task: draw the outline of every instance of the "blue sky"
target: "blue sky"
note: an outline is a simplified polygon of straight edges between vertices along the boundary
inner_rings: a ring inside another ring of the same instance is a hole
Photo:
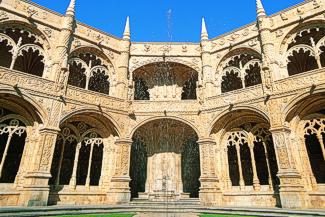
[[[130,16],[131,22],[131,27],[132,41],[141,41],[145,42],[158,41],[191,42],[198,42],[200,38],[201,18],[205,17],[210,38],[212,38],[254,21],[256,20],[255,4],[255,0],[207,0],[203,1],[191,0],[77,0],[77,19],[82,22],[102,30],[109,33],[121,37],[123,30],[126,16]],[[303,0],[263,0],[264,6],[269,15],[296,4],[303,2]],[[64,13],[68,4],[69,0],[31,0],[34,2],[58,12]]]

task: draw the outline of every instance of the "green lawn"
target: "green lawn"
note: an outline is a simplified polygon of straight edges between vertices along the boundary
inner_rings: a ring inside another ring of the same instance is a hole
[[[135,215],[133,214],[88,214],[90,215],[86,214],[84,215],[67,215],[55,216],[58,217],[132,217]]]
[[[257,217],[255,216],[249,216],[235,215],[220,214],[201,214],[200,217]]]

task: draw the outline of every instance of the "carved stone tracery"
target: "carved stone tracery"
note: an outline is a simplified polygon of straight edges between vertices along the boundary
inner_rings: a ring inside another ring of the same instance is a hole
[[[111,84],[113,83],[114,75],[113,67],[111,63],[106,61],[102,58],[93,53],[83,52],[73,54],[69,60],[69,65],[70,65],[69,69],[70,73],[69,75],[68,84],[89,90],[90,90],[109,95],[110,89]]]
[[[222,77],[221,86],[221,92],[223,93],[243,88],[256,85],[262,83],[261,76],[261,58],[259,55],[252,53],[244,52],[240,54],[232,56],[226,60],[221,64],[222,68],[221,79]]]
[[[49,57],[47,53],[43,47],[44,41],[39,36],[32,33],[30,31],[19,26],[11,26],[13,27],[0,28],[0,43],[1,47],[0,50],[2,51],[1,56],[3,56],[0,62],[1,66],[2,66],[39,76],[41,77],[48,72],[49,68],[50,61]]]

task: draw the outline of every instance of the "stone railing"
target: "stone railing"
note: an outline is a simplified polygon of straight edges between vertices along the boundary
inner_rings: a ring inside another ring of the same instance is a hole
[[[238,90],[207,98],[204,104],[200,104],[198,100],[162,101],[133,101],[132,107],[124,100],[113,97],[103,94],[75,87],[69,85],[67,91],[66,99],[68,103],[82,103],[86,105],[90,105],[100,107],[107,109],[125,112],[132,110],[138,113],[177,112],[195,113],[201,110],[208,110],[222,108],[232,105],[241,104],[248,104],[264,98],[262,85],[258,85]],[[9,68],[0,67],[0,84],[7,86],[17,87],[22,90],[30,91],[44,95],[56,96],[56,92],[54,82],[40,77],[18,71],[7,69]],[[303,73],[288,77],[274,82],[274,94],[290,93],[301,89],[317,87],[318,85],[325,84],[325,68]]]
[[[277,94],[286,93],[294,91],[301,89],[310,87],[310,89],[313,85],[317,85],[315,87],[318,85],[323,84],[325,83],[325,68],[321,68],[323,69],[319,69],[295,75],[276,81],[275,80],[274,87],[274,92]]]
[[[53,81],[49,80],[33,75],[18,71],[7,69],[9,68],[0,67],[0,84],[6,86],[10,86],[19,88],[20,90],[24,90],[32,92],[41,95],[57,96],[55,88],[55,84]],[[67,103],[82,103],[86,105],[91,105],[99,107],[99,106],[105,109],[109,109],[121,111],[127,111],[128,104],[124,100],[116,98],[103,94],[75,87],[69,85],[67,91],[66,99]]]
[[[0,84],[8,85],[11,86],[15,86],[23,89],[50,95],[55,95],[55,87],[54,82],[37,76],[25,73],[18,71],[7,69],[9,68],[0,67]]]
[[[233,91],[209,98],[205,101],[203,109],[206,110],[220,108],[226,107],[231,105],[235,105],[241,103],[245,104],[246,103],[250,103],[256,100],[263,98],[263,92],[262,85],[256,85],[251,87],[250,87]]]
[[[68,104],[69,102],[76,103],[82,103],[85,105],[91,105],[96,106],[102,108],[119,111],[124,111],[124,112],[128,111],[128,103],[124,100],[109,96],[108,95],[80,88],[69,85],[67,91],[67,93],[66,97]]]
[[[197,100],[181,100],[177,101],[134,101],[132,109],[137,113],[162,113],[162,114],[170,112],[180,112],[193,113],[197,113],[200,109],[201,105],[199,104]]]

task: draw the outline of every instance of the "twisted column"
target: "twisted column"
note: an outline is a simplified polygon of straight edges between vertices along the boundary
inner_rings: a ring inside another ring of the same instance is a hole
[[[87,176],[86,181],[86,187],[89,188],[90,186],[90,177],[91,169],[93,154],[93,150],[95,142],[96,141],[91,141],[90,144],[90,152],[88,164]]]
[[[107,196],[107,198],[110,202],[115,203],[127,203],[130,201],[131,197],[129,183],[131,181],[129,173],[130,167],[131,150],[131,146],[133,141],[129,139],[118,139],[114,142],[117,150],[116,155],[116,160],[115,171],[113,176],[111,180],[111,186]]]
[[[55,182],[55,183],[56,188],[59,184],[60,180],[60,178],[62,163],[64,155],[65,148],[66,142],[67,141],[63,140],[62,147],[60,154],[58,169]]]
[[[254,190],[260,190],[260,183],[257,173],[256,163],[255,158],[254,151],[254,147],[255,146],[249,145],[251,160],[252,167],[253,173],[253,184]]]
[[[273,183],[271,171],[271,166],[269,161],[269,157],[266,144],[263,140],[263,143],[262,141],[264,149],[266,161],[268,173],[268,181],[270,190],[273,189]]]
[[[79,155],[82,143],[80,142],[79,142],[76,147],[76,151],[75,156],[73,168],[72,176],[70,180],[69,186],[73,189],[77,188],[76,187],[77,175],[77,170],[79,158]]]
[[[241,162],[240,147],[241,146],[237,143],[236,145],[237,159],[238,166],[240,179],[239,181],[240,189],[244,189],[245,185],[244,178],[243,179],[243,174]]]

